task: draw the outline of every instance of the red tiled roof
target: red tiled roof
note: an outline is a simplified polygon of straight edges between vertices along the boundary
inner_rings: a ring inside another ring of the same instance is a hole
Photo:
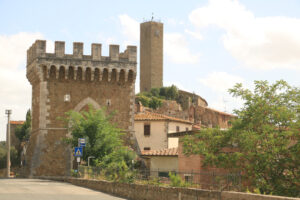
[[[195,130],[200,130],[201,128],[201,126],[194,124],[193,123],[192,129]]]
[[[25,121],[10,121],[10,124],[21,125],[25,123]]]
[[[178,156],[178,148],[176,147],[177,148],[173,148],[158,150],[145,150],[140,153],[144,156]]]
[[[151,121],[162,121],[166,120],[180,122],[184,123],[193,124],[193,123],[187,120],[182,119],[168,116],[166,115],[155,113],[147,111],[142,112],[138,113],[135,116],[135,120],[138,121],[146,121],[144,120]]]
[[[212,108],[207,107],[203,107],[210,110],[211,110],[215,112],[217,112],[223,115],[231,116],[232,117],[237,117],[235,115],[223,112]]]

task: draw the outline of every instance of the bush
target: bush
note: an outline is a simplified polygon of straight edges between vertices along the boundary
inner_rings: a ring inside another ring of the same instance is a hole
[[[170,181],[171,181],[170,185],[173,187],[181,187],[185,186],[185,182],[182,180],[180,176],[174,173],[170,172],[169,173]]]
[[[160,98],[152,97],[149,103],[149,107],[153,109],[156,109],[162,106],[162,100],[158,99]]]

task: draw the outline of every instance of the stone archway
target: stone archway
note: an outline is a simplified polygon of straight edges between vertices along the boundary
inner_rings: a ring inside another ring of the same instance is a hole
[[[80,111],[86,106],[90,104],[91,105],[97,110],[100,109],[100,106],[96,101],[89,97],[88,97],[84,99],[79,103],[75,106],[74,111],[78,112]]]

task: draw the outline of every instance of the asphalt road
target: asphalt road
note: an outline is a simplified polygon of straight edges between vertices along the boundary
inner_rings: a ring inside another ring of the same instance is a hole
[[[67,183],[36,179],[0,179],[0,200],[122,200],[122,198],[115,197],[111,195],[89,189],[77,186]]]

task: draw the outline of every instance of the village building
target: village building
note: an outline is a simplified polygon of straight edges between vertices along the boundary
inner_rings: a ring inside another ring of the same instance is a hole
[[[176,147],[178,143],[178,139],[172,139],[169,141],[167,137],[167,134],[181,131],[185,131],[192,130],[193,123],[187,120],[182,119],[168,116],[166,115],[160,114],[145,110],[143,108],[140,104],[138,110],[138,111],[135,115],[135,122],[134,126],[135,134],[140,151],[147,150],[158,150],[171,148]]]
[[[169,172],[178,172],[178,147],[173,147],[175,148],[171,148],[159,150],[153,150],[143,151],[142,150],[141,155],[144,160],[147,167],[150,171],[151,176],[167,177]]]

